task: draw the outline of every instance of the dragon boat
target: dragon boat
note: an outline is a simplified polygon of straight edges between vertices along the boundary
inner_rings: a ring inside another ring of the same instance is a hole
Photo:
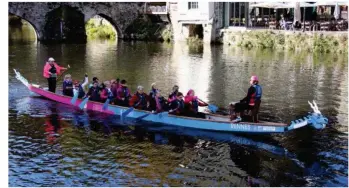
[[[78,107],[80,107],[85,110],[90,110],[120,116],[121,121],[127,124],[131,124],[138,123],[143,121],[148,122],[157,123],[174,126],[186,127],[212,131],[234,132],[245,133],[259,133],[263,134],[278,133],[282,133],[301,128],[301,127],[310,126],[316,129],[324,129],[328,123],[328,119],[323,115],[321,114],[315,101],[312,103],[308,101],[313,111],[306,115],[302,118],[292,121],[288,124],[263,121],[257,123],[249,122],[242,122],[234,123],[231,121],[229,116],[220,115],[208,113],[204,114],[206,119],[172,115],[167,112],[157,113],[157,114],[142,110],[135,109],[132,107],[125,107],[109,104],[106,106],[102,103],[91,101],[89,101],[81,107],[81,103],[83,103],[83,99],[77,99],[72,102],[72,97],[66,96],[48,91],[38,85],[28,82],[18,71],[14,69],[17,79],[21,82],[31,91],[45,98],[61,103]]]

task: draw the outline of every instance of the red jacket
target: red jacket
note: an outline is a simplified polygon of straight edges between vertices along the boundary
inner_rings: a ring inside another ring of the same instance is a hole
[[[114,83],[112,84],[111,85],[111,90],[113,94],[114,98],[115,97],[117,96],[117,91],[120,86],[120,84]]]
[[[148,95],[144,93],[140,94],[137,91],[132,97],[129,102],[129,104],[130,106],[135,108],[138,109],[145,110],[147,107],[147,103],[149,103],[149,97]],[[143,99],[141,102],[141,95]]]
[[[193,102],[198,104],[198,106],[207,106],[207,104],[202,102],[202,101],[199,100],[197,96],[190,96],[190,95],[193,91],[194,90],[190,89],[187,94],[184,98],[184,101],[185,105],[188,105],[190,110],[194,111],[198,111],[197,110],[196,108],[198,107],[193,106]],[[191,101],[191,105],[190,103]]]
[[[44,67],[43,74],[43,75],[45,78],[49,78],[50,76],[49,71],[51,67],[51,66],[47,61]],[[55,62],[53,63],[57,71],[57,75],[58,75],[60,74],[63,67],[58,66]]]
[[[102,90],[100,94],[100,97],[102,101],[106,101],[108,97],[110,97],[108,94],[108,89],[106,88]],[[110,91],[111,93],[111,90]]]

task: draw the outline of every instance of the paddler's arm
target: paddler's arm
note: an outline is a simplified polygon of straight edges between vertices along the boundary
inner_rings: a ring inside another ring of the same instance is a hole
[[[88,76],[85,72],[85,74],[84,81],[81,85],[83,89],[88,83]]]

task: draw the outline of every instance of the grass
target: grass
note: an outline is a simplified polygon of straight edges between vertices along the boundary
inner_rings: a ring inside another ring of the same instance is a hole
[[[117,36],[115,31],[112,25],[110,24],[95,25],[95,21],[94,19],[90,19],[86,24],[85,29],[86,27],[86,33],[88,38],[93,39],[109,39],[113,40],[116,39]]]
[[[255,31],[243,32],[240,31],[236,32],[227,32],[224,40],[228,41],[228,44],[232,45],[251,49],[252,48],[267,48],[281,50],[302,51],[304,50],[309,52],[324,53],[340,53],[340,54],[348,52],[348,38],[345,34],[341,35],[329,35],[317,34],[309,35],[305,33],[300,33],[286,34],[278,32],[270,31]]]

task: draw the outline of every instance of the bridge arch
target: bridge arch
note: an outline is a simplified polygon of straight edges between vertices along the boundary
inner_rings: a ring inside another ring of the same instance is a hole
[[[36,40],[38,40],[41,36],[42,38],[42,33],[38,30],[38,26],[35,25],[34,22],[27,18],[26,19],[26,14],[19,15],[12,12],[9,12],[9,16],[8,14],[9,18],[11,16],[19,17],[18,18],[25,21],[33,28],[35,35]],[[10,25],[9,26],[10,28]]]
[[[84,19],[84,14],[78,8],[67,5],[62,5],[46,13],[44,31],[45,35],[45,39],[51,40],[55,40],[75,42],[86,42],[86,35]]]
[[[112,19],[112,17],[107,15],[103,13],[95,13],[97,14],[86,16],[85,14],[85,24],[91,19],[95,16],[97,15],[108,21],[113,27],[115,29],[117,36],[117,38],[123,38],[123,32],[117,23],[117,22]]]

